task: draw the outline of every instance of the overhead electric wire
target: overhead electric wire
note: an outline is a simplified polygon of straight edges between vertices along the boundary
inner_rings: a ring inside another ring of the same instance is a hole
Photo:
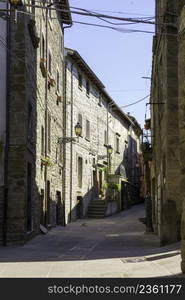
[[[73,23],[85,25],[98,27],[107,28],[120,32],[129,33],[137,32],[146,33],[150,33],[154,34],[154,32],[152,31],[138,30],[132,29],[122,28],[118,28],[106,25],[97,24],[93,23],[82,22],[78,21],[73,21]]]
[[[121,106],[119,107],[121,108],[125,108],[136,104],[141,102],[147,98],[150,97],[150,94],[134,102],[127,105]]]
[[[150,18],[151,16],[145,14],[135,13],[128,12],[116,11],[108,10],[94,9],[90,8],[92,9],[89,9],[89,11],[96,12],[94,11],[101,12],[113,13],[118,14],[137,15],[148,17]],[[42,4],[46,3],[46,0],[35,0],[35,3],[44,3]],[[80,9],[79,10],[83,8],[70,6],[70,8],[76,9]]]
[[[133,22],[125,23],[117,23],[106,20],[105,19],[101,17],[96,14],[95,13],[94,11],[81,8],[70,7],[72,8],[87,12],[88,14],[89,12],[90,16],[97,16],[97,18],[101,19],[99,20],[103,20],[103,21],[113,25],[124,25],[137,24],[138,22],[139,21],[134,22],[133,20]],[[139,19],[148,20],[155,19],[152,17],[148,17],[150,18],[137,18]]]
[[[177,26],[173,24],[175,23],[158,23],[150,21],[138,19],[132,18],[125,18],[108,15],[102,14],[96,14],[88,13],[80,11],[74,11],[66,9],[54,8],[50,7],[51,10],[54,10],[59,12],[75,14],[84,16],[99,17],[111,19],[125,21],[141,23],[146,24],[155,25],[159,25],[163,26],[166,25],[175,27]],[[44,9],[47,9],[47,7],[43,6],[34,5],[30,5],[26,4],[27,7],[32,7]]]

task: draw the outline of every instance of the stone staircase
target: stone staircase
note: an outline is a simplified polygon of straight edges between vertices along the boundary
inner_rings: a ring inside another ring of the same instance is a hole
[[[101,199],[95,198],[97,199],[92,200],[88,208],[87,217],[90,218],[103,218],[105,217],[106,207],[106,201]]]

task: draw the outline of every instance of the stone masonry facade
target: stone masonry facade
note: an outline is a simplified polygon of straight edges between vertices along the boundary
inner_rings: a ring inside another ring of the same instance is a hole
[[[125,209],[131,204],[139,201],[140,176],[139,171],[140,141],[141,128],[134,118],[125,114],[107,93],[102,83],[76,51],[67,48],[64,54],[64,24],[71,25],[71,19],[68,0],[59,0],[52,4],[49,0],[42,3],[40,8],[34,6],[34,1],[23,1],[22,13],[18,14],[17,23],[7,22],[4,33],[7,40],[7,46],[10,51],[6,51],[7,58],[6,62],[7,76],[6,88],[1,105],[7,118],[1,133],[6,137],[1,144],[1,166],[0,207],[0,244],[9,245],[24,243],[39,232],[44,226],[49,229],[57,225],[64,225],[78,218],[86,216],[89,204],[93,199],[100,198],[105,192],[105,185],[111,183],[119,186],[119,192],[116,199],[117,210]],[[82,135],[77,140],[74,128],[78,121],[82,126]],[[65,8],[65,12],[57,12],[52,7]],[[70,142],[66,142],[67,137],[76,139]],[[108,151],[108,146],[112,147],[112,155]],[[49,10],[46,5],[51,5]]]
[[[136,162],[139,161],[140,146],[139,133],[139,126],[134,123],[129,116],[119,109],[115,103],[106,92],[103,85],[77,51],[70,49],[66,49],[66,137],[75,137],[74,127],[79,121],[82,126],[82,136],[78,138],[75,142],[66,143],[65,147],[66,151],[66,159],[65,163],[66,173],[66,183],[65,196],[66,202],[65,206],[66,210],[66,219],[73,220],[80,216],[84,218],[87,214],[89,204],[94,198],[98,197],[104,185],[107,181],[107,168],[112,181],[119,184],[132,180],[131,175],[136,174],[137,172]],[[111,156],[110,167],[109,165],[107,149],[107,145],[111,145],[113,149]],[[118,202],[118,209],[121,209],[121,198]],[[139,182],[135,182],[136,189],[139,188]],[[133,165],[129,164],[131,159]],[[129,170],[131,173],[129,177]]]
[[[184,113],[185,109],[184,78],[185,80],[184,64],[185,38],[184,40],[185,24],[185,6],[184,1],[156,1],[156,19],[169,25],[161,27],[160,25],[156,26],[156,34],[154,38],[153,49],[152,95],[151,96],[151,102],[157,105],[151,105],[152,117],[152,131],[153,141],[152,146],[153,154],[151,172],[151,186],[153,202],[152,212],[153,214],[153,223],[155,230],[159,235],[162,245],[181,240],[182,258],[182,263],[181,265],[183,273],[185,273],[185,192],[184,184],[185,178],[184,166],[185,138]]]
[[[178,92],[179,98],[178,96],[179,114],[179,131],[180,165],[180,177],[179,190],[181,194],[182,208],[181,231],[181,239],[182,247],[181,245],[182,253],[182,260],[181,267],[184,274],[185,272],[185,189],[184,185],[185,175],[185,162],[184,158],[185,148],[185,98],[184,87],[185,73],[184,69],[185,65],[184,59],[185,43],[185,5],[184,1],[179,1],[178,6],[178,31],[179,35],[178,46],[178,76],[179,80],[178,87]]]
[[[11,55],[9,55],[9,68],[8,72],[9,90],[8,103],[7,107],[9,118],[8,130],[9,134],[8,139],[8,151],[6,154],[8,158],[7,170],[6,170],[7,182],[1,197],[0,201],[3,211],[0,222],[3,231],[0,237],[1,243],[6,244],[24,243],[28,239],[40,231],[40,224],[44,225],[48,228],[62,222],[61,216],[62,212],[62,156],[61,149],[57,139],[63,135],[63,108],[64,86],[64,60],[63,29],[61,19],[65,17],[54,10],[46,10],[46,4],[43,4],[43,8],[26,7],[22,8],[32,15],[19,14],[16,24],[10,23],[9,30],[10,39],[9,46],[11,50]],[[68,1],[60,1],[54,5],[64,5],[68,8]],[[67,15],[69,21],[64,22],[70,24],[70,14]],[[23,3],[29,4],[30,0]],[[47,5],[51,2],[47,0]]]
[[[179,190],[179,184],[177,179],[180,175],[179,164],[179,155],[178,108],[178,83],[177,76],[178,72],[177,65],[178,60],[176,55],[178,54],[176,29],[174,25],[176,21],[176,5],[170,1],[157,1],[156,8],[156,18],[162,22],[173,24],[164,29],[161,25],[156,26],[156,33],[153,44],[153,70],[151,96],[151,103],[152,125],[152,135],[153,157],[151,169],[151,184],[152,196],[155,200],[153,210],[153,225],[155,230],[160,235],[161,245],[177,241],[180,237],[180,226],[182,202]]]

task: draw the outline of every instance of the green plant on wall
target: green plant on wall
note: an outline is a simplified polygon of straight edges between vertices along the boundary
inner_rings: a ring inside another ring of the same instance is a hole
[[[102,167],[98,167],[98,170],[102,170],[100,171],[104,172],[102,171],[107,172],[108,171],[108,167],[106,166]]]
[[[116,183],[112,182],[108,183],[104,183],[102,187],[102,189],[103,193],[107,195],[107,199],[108,198],[112,200],[115,200],[117,193],[120,192],[121,188],[121,184]]]
[[[116,183],[112,182],[108,183],[104,183],[103,185],[103,189],[107,190],[107,189],[115,191],[117,191],[117,192],[121,190],[121,184]]]
[[[42,155],[41,159],[41,163],[44,165],[46,165],[50,167],[54,165],[53,164],[50,158],[48,157],[43,157]]]

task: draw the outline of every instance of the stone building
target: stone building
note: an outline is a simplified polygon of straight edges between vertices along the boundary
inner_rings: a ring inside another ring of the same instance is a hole
[[[140,138],[141,130],[136,121],[124,113],[111,98],[105,90],[103,83],[97,77],[77,51],[66,48],[66,94],[65,103],[66,119],[64,131],[64,137],[69,138],[68,141],[63,143],[64,155],[64,165],[65,175],[64,193],[66,217],[68,221],[81,217],[87,216],[89,204],[97,198],[100,203],[106,196],[106,192],[107,184],[118,187],[119,191],[112,212],[108,209],[106,213],[108,214],[127,207],[129,202],[136,201],[138,196],[139,182],[139,160]],[[82,127],[82,133],[80,137],[70,141],[75,135],[74,127],[79,122]],[[110,190],[107,197],[111,197]],[[113,152],[109,154],[111,147]]]
[[[162,1],[156,1],[156,30],[153,42],[153,65],[152,74],[151,97],[150,101],[151,105],[152,137],[151,189],[153,203],[153,225],[154,229],[158,234],[162,245],[174,242],[180,239],[180,228],[182,205],[182,197],[180,193],[179,186],[180,171],[179,168],[179,145],[178,102],[178,49],[177,28],[176,24],[177,20],[177,1],[160,0]]]
[[[63,135],[63,109],[64,87],[64,29],[63,24],[71,24],[71,13],[56,12],[56,8],[64,8],[69,11],[68,0],[59,0],[47,8],[51,1],[46,1],[39,7],[34,7],[34,1],[23,1],[23,6],[19,8],[25,13],[18,13],[16,24],[8,20],[3,22],[2,34],[7,47],[7,52],[1,45],[0,52],[1,63],[8,74],[2,78],[6,84],[0,85],[0,105],[4,108],[0,112],[0,120],[4,120],[0,133],[0,165],[1,174],[0,189],[0,242],[4,244],[23,243],[32,236],[39,232],[40,224],[49,227],[64,223],[64,215],[62,203],[62,149],[57,139]],[[2,119],[6,114],[6,120]]]
[[[185,183],[184,185],[185,179],[185,160],[184,156],[185,150],[185,92],[184,94],[185,67],[184,55],[185,47],[185,4],[182,0],[178,2],[178,32],[179,36],[178,41],[178,79],[179,77],[178,91],[179,99],[178,97],[179,113],[179,135],[180,157],[180,178],[179,191],[181,195],[182,205],[182,211],[181,232],[181,236],[182,262],[181,267],[184,274],[185,272]]]

